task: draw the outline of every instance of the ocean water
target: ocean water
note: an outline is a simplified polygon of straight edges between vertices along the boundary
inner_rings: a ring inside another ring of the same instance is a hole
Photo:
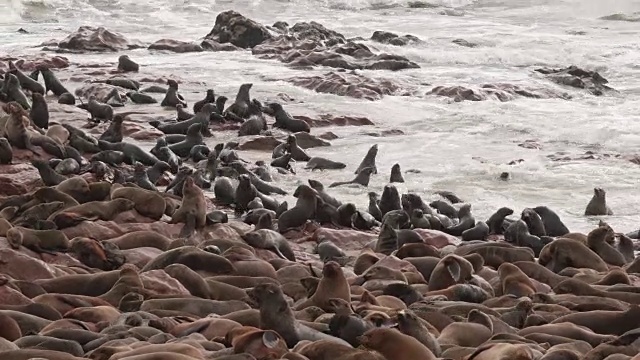
[[[373,176],[369,188],[343,187],[331,191],[339,198],[365,207],[367,190],[380,191],[388,181],[391,166],[398,162],[404,170],[420,170],[404,174],[406,183],[398,185],[400,191],[414,191],[431,200],[435,190],[450,190],[472,204],[477,220],[484,220],[499,207],[508,206],[518,213],[525,207],[546,205],[557,211],[572,231],[589,231],[600,219],[582,216],[595,186],[606,189],[608,202],[616,215],[605,218],[617,231],[624,232],[640,228],[640,166],[621,158],[599,156],[595,159],[552,161],[550,155],[578,156],[588,151],[630,157],[640,153],[640,0],[536,0],[441,0],[425,1],[418,9],[413,2],[401,0],[226,0],[0,0],[0,54],[23,55],[41,51],[37,45],[49,39],[61,39],[81,25],[100,25],[146,44],[162,38],[197,42],[211,30],[217,14],[230,8],[267,25],[283,19],[289,23],[314,20],[349,37],[369,38],[375,29],[415,35],[424,41],[420,44],[401,47],[365,42],[374,49],[404,55],[422,67],[401,72],[367,71],[362,73],[375,78],[390,78],[411,89],[414,96],[388,96],[376,102],[317,93],[291,85],[283,80],[293,76],[327,72],[331,69],[294,70],[276,61],[258,59],[247,52],[180,54],[155,53],[141,48],[127,52],[150,74],[179,77],[184,83],[181,91],[189,101],[199,100],[207,87],[232,97],[241,83],[253,82],[252,96],[262,100],[283,92],[298,100],[285,108],[292,114],[324,114],[366,116],[376,124],[372,127],[341,127],[312,129],[313,133],[334,132],[340,137],[329,147],[309,149],[308,153],[348,163],[347,171],[309,172],[297,163],[298,177],[282,177],[277,181],[289,190],[310,177],[326,183],[352,179],[353,171],[372,143],[379,143],[378,174]],[[453,102],[449,99],[424,95],[436,85],[478,86],[487,83],[508,83],[567,91],[573,96],[572,100],[519,98],[513,101]],[[562,67],[570,65],[599,71],[618,92],[599,97],[569,89],[563,89],[534,74],[534,67]],[[73,63],[115,63],[117,54],[67,55]],[[374,137],[369,134],[397,128],[405,135]],[[241,153],[250,160],[270,158],[270,153]],[[462,47],[451,42],[456,38],[479,44],[474,48]],[[517,145],[527,140],[536,142],[540,149],[527,149]],[[507,171],[513,176],[508,182],[499,180],[499,173]],[[232,133],[217,134],[214,143],[232,137]],[[517,165],[507,165],[516,159],[525,160]],[[19,27],[30,33],[17,34]]]

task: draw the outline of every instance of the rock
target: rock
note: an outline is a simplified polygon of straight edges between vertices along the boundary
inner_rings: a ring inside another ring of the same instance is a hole
[[[478,46],[478,44],[474,43],[472,43],[464,39],[456,39],[452,41],[452,43],[465,47],[474,48]]]
[[[210,39],[206,39],[201,42],[200,46],[205,50],[210,51],[234,51],[242,49],[230,43],[222,44],[216,41]]]
[[[316,147],[328,146],[332,145],[328,142],[315,136],[305,132],[299,132],[294,134],[295,138],[296,136],[297,143],[301,148],[306,149]]]
[[[187,296],[191,293],[177,280],[168,275],[164,270],[151,270],[140,273],[140,277],[145,289],[153,292],[159,295],[180,295]]]
[[[68,58],[60,56],[51,56],[44,54],[39,54],[37,55],[24,56],[20,58],[11,57],[7,56],[3,57],[0,57],[0,61],[5,62],[13,61],[17,68],[23,71],[28,72],[34,71],[39,66],[44,66],[50,69],[54,69],[65,68],[69,67],[70,63]]]
[[[462,86],[436,86],[426,95],[432,95],[445,96],[451,98],[456,102],[465,101],[474,101],[497,100],[505,102],[510,101],[519,96],[530,98],[544,99],[553,98],[568,99],[571,97],[565,93],[561,93],[548,89],[528,89],[515,85],[498,83],[500,84],[485,84],[478,88],[470,88]]]
[[[329,72],[322,75],[309,76],[305,77],[296,77],[286,80],[295,85],[321,93],[327,93],[342,96],[346,96],[365,99],[373,101],[381,99],[385,95],[398,95],[401,89],[400,86],[389,80],[376,80],[352,72],[350,73]]]
[[[411,8],[436,8],[440,6],[438,5],[430,2],[422,1],[412,1],[408,3],[408,7]]]
[[[63,40],[58,43],[58,47],[62,49],[82,51],[93,51],[100,52],[125,50],[135,48],[140,46],[131,44],[122,34],[112,32],[103,27],[81,26],[78,30],[72,33]]]
[[[420,39],[412,35],[406,35],[400,36],[396,34],[390,32],[382,31],[376,31],[371,35],[371,40],[377,42],[385,44],[389,44],[399,46],[403,46],[407,45],[411,43],[417,43],[422,41]]]
[[[250,138],[246,141],[242,142],[239,146],[238,150],[248,150],[267,151],[271,151],[282,142],[278,140],[273,136],[266,136],[258,135],[260,136],[244,137],[240,140],[244,140],[244,138]]]
[[[169,39],[162,39],[155,42],[148,47],[149,50],[165,50],[174,52],[178,53],[197,52],[201,52],[204,50],[202,46],[198,44],[181,41]]]
[[[401,130],[397,129],[388,129],[390,130],[385,130],[378,132],[365,132],[361,134],[374,137],[380,137],[395,136],[402,135],[406,134]]]
[[[218,14],[213,29],[205,38],[222,44],[229,43],[241,48],[251,48],[271,38],[269,31],[262,25],[234,11],[230,10]]]
[[[356,126],[375,125],[372,121],[367,118],[363,117],[345,116],[333,116],[329,114],[324,114],[315,119],[307,116],[303,116],[299,115],[293,117],[297,119],[302,120],[308,123],[311,127],[334,126]]]
[[[334,140],[339,138],[335,133],[331,132],[326,132],[318,136],[319,138],[327,140]]]
[[[317,243],[318,243],[324,240],[330,240],[339,247],[344,250],[362,250],[365,246],[378,238],[376,234],[349,229],[342,229],[338,230],[320,227],[313,234],[312,239]]]
[[[244,241],[237,230],[229,224],[215,224],[206,227],[202,230],[200,232],[204,240],[225,240],[234,241],[240,243],[244,243]]]
[[[461,241],[456,237],[445,233],[441,231],[428,229],[414,229],[423,239],[425,243],[433,246],[437,248],[442,248],[448,245],[458,245]]]
[[[31,257],[11,249],[1,248],[0,251],[0,257],[2,260],[0,263],[0,273],[7,275],[14,279],[18,280],[33,281],[39,279],[48,279],[64,275],[64,273],[40,260]]]
[[[34,156],[30,151],[14,148],[13,149],[13,161],[16,165],[0,165],[0,196],[4,196],[21,195],[33,191],[38,187],[43,185],[39,173],[33,166],[22,161],[28,161]],[[49,154],[45,159],[52,158]],[[44,151],[40,151],[42,152],[44,156]]]
[[[159,137],[163,136],[165,134],[161,132],[161,131],[154,128],[153,129],[149,128],[150,129],[143,129],[133,132],[128,135],[131,138],[135,140],[142,141],[150,141],[155,140]]]
[[[587,90],[590,93],[597,96],[603,95],[606,91],[614,91],[616,90],[606,85],[609,81],[603,77],[596,71],[590,71],[579,68],[574,65],[568,67],[559,69],[545,68],[534,69],[537,72],[543,74],[550,80],[558,84],[575,88]]]
[[[116,93],[122,98],[124,98],[125,94],[128,90],[117,86],[101,83],[91,83],[78,88],[74,91],[76,96],[82,98],[87,99],[91,96],[95,96],[97,101],[105,103]]]

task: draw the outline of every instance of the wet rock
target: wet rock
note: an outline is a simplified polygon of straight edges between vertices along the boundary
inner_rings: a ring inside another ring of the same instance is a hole
[[[90,84],[87,84],[75,90],[75,96],[82,98],[87,99],[91,96],[95,96],[97,101],[105,103],[115,94],[117,94],[122,98],[124,98],[125,94],[128,90],[117,86],[101,83],[94,83]]]
[[[316,230],[313,234],[313,240],[318,243],[324,240],[330,240],[339,247],[344,250],[362,250],[365,246],[378,238],[377,234],[348,229],[341,229],[339,230],[321,227]]]
[[[412,1],[408,3],[408,7],[411,8],[436,8],[440,6],[441,5],[439,5],[424,1]]]
[[[51,56],[44,54],[40,54],[36,55],[31,55],[18,58],[6,56],[0,57],[0,61],[7,63],[12,60],[18,69],[27,72],[35,71],[38,66],[44,66],[50,69],[68,68],[70,64],[68,58],[60,56]]]
[[[210,51],[233,51],[240,50],[241,48],[229,43],[223,44],[220,43],[216,41],[210,39],[206,39],[201,42],[200,46],[205,50]]]
[[[550,68],[543,68],[535,69],[536,72],[543,74],[550,80],[558,84],[575,88],[587,90],[590,93],[597,96],[603,95],[606,91],[616,91],[607,85],[608,80],[601,76],[598,72],[585,70],[573,65],[569,66],[570,67],[556,69]]]
[[[417,43],[421,41],[418,37],[411,35],[406,35],[400,36],[396,34],[390,32],[382,31],[376,31],[371,35],[371,40],[380,43],[394,45],[399,46],[403,46],[414,43]]]
[[[402,135],[406,134],[401,130],[397,129],[388,129],[390,130],[385,130],[378,132],[363,132],[362,135],[365,135],[375,137],[380,137],[395,136]]]
[[[327,140],[334,140],[339,138],[335,133],[331,132],[326,132],[318,136],[319,138]]]
[[[538,150],[542,148],[542,147],[537,141],[533,140],[526,140],[523,142],[518,144],[518,146],[523,148],[530,149],[534,149]]]
[[[381,99],[385,95],[398,95],[401,89],[400,86],[389,80],[376,80],[354,73],[330,72],[322,75],[309,76],[305,77],[297,77],[288,79],[289,83],[322,93],[327,93],[342,96],[365,99],[373,101]]]
[[[198,44],[187,42],[170,39],[162,39],[155,42],[148,47],[149,50],[165,50],[174,52],[179,53],[196,52],[200,52],[204,50],[202,46]]]
[[[271,38],[269,31],[262,25],[234,11],[230,10],[221,13],[216,17],[216,21],[213,28],[206,38],[222,44],[229,43],[241,48],[251,48]]]
[[[60,49],[83,51],[91,51],[100,52],[126,50],[139,47],[141,46],[133,44],[121,34],[112,32],[103,27],[82,26],[57,44]]]
[[[315,136],[305,132],[299,132],[294,134],[296,138],[297,143],[301,148],[306,149],[316,147],[328,146],[332,145],[328,142]]]
[[[365,117],[343,116],[333,116],[329,114],[324,114],[319,116],[319,118],[313,118],[306,116],[298,115],[293,118],[305,121],[312,127],[335,126],[357,126],[374,125],[374,123],[369,119]]]
[[[254,137],[243,137],[245,138],[250,138],[239,145],[239,150],[247,150],[268,151],[272,151],[275,147],[282,143],[273,136],[256,136]]]
[[[474,48],[478,46],[478,44],[474,43],[472,43],[464,39],[456,39],[452,41],[452,43],[465,47]]]
[[[423,239],[425,243],[433,246],[437,248],[442,248],[449,245],[456,245],[460,243],[460,240],[456,237],[445,233],[441,231],[428,229],[414,229]]]
[[[25,161],[34,155],[29,151],[14,148],[13,149],[13,161],[16,165],[0,165],[0,196],[4,196],[21,195],[33,191],[38,187],[43,185],[38,172],[34,167],[27,163],[17,163],[20,161]]]
[[[128,134],[129,137],[135,140],[142,141],[152,141],[164,135],[161,131],[154,128],[145,128]]]
[[[498,83],[500,84],[487,84],[483,85],[479,88],[472,88],[461,86],[436,86],[426,95],[435,95],[448,97],[457,102],[464,101],[476,101],[497,100],[505,102],[510,101],[519,96],[523,97],[541,99],[555,98],[568,99],[571,97],[565,93],[561,93],[548,89],[530,89],[515,85]]]

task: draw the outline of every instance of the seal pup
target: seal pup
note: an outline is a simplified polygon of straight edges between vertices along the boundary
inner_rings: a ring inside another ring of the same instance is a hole
[[[401,172],[400,165],[397,163],[392,166],[391,170],[390,181],[388,182],[392,183],[396,182],[399,183],[403,183],[405,182]]]
[[[449,234],[455,236],[461,236],[464,231],[473,228],[475,225],[475,220],[471,213],[471,204],[465,204],[461,206],[458,212],[458,216],[460,221],[457,225],[450,227],[446,228],[444,231]]]
[[[272,111],[276,121],[273,125],[275,127],[287,130],[293,133],[301,132],[305,132],[310,133],[310,128],[309,124],[305,121],[293,118],[289,113],[284,110],[281,104],[276,103],[272,103],[268,105],[268,106]]]
[[[357,174],[363,169],[366,168],[373,168],[373,174],[377,174],[376,159],[377,154],[378,150],[378,144],[374,144],[368,151],[364,158],[354,173]]]
[[[47,161],[36,159],[32,159],[31,163],[38,171],[41,178],[45,186],[54,186],[58,185],[67,179],[67,177],[60,174],[55,171],[50,165]]]
[[[114,113],[113,109],[110,105],[103,103],[99,102],[94,95],[91,95],[87,104],[87,109],[91,116],[91,120],[95,121],[100,122],[100,120],[105,120],[109,121],[113,120]]]
[[[175,108],[179,104],[186,108],[187,104],[183,97],[179,94],[178,89],[178,83],[174,80],[170,79],[166,81],[169,87],[166,93],[164,98],[161,103],[161,106],[166,107],[170,107]]]
[[[32,106],[30,112],[30,117],[35,125],[42,129],[48,129],[49,125],[49,112],[47,103],[42,94],[35,92],[32,95]]]
[[[126,93],[126,97],[130,99],[134,104],[154,104],[158,102],[155,98],[150,95],[136,91],[130,91]]]
[[[117,70],[124,72],[138,72],[139,70],[139,64],[135,63],[134,61],[130,59],[128,55],[121,55],[118,59],[118,63]]]
[[[367,187],[370,180],[371,174],[375,172],[375,168],[368,167],[362,169],[353,180],[344,182],[335,182],[329,185],[329,188],[345,185],[352,184],[358,184]]]
[[[565,225],[557,214],[546,206],[539,206],[532,209],[541,217],[546,232],[548,236],[557,237],[565,235],[569,233],[569,229]]]
[[[0,137],[0,164],[11,164],[12,162],[13,157],[13,153],[11,145],[8,140],[4,137]]]
[[[194,113],[198,113],[203,106],[207,103],[215,103],[215,94],[213,89],[207,89],[205,98],[194,103],[193,108]]]
[[[46,91],[47,92],[51,91],[55,95],[60,97],[61,95],[66,93],[70,93],[62,84],[57,78],[55,74],[47,67],[44,65],[38,65],[37,69],[44,79]],[[74,101],[75,104],[75,98]]]
[[[308,154],[297,144],[297,139],[294,134],[290,134],[287,139],[287,144],[289,151],[292,155],[292,158],[296,161],[306,161],[310,160],[310,158]]]
[[[242,123],[238,132],[238,136],[259,135],[263,131],[267,130],[267,124],[266,120],[262,114],[261,105],[255,98],[250,103],[247,111],[247,115],[248,119]]]
[[[225,115],[229,115],[237,117],[241,119],[245,118],[249,108],[249,104],[251,101],[250,94],[250,90],[254,84],[250,83],[246,83],[241,85],[236,96],[234,103],[229,106],[225,111]]]
[[[66,92],[66,93],[61,94],[58,99],[58,103],[61,104],[69,105],[74,106],[76,105],[76,100],[74,95],[70,93]]]
[[[2,89],[2,93],[6,94],[9,101],[13,101],[19,104],[23,109],[28,110],[32,107],[31,106],[19,83],[19,81],[15,75],[9,73],[5,75],[5,80]]]
[[[183,197],[181,206],[176,211],[173,215],[170,223],[175,223],[182,222],[185,224],[180,234],[180,237],[190,237],[196,229],[204,227],[206,224],[206,204],[203,191],[197,186],[196,186],[192,177],[188,176],[184,181],[183,187]]]
[[[585,215],[588,216],[609,215],[613,215],[612,210],[607,206],[606,199],[606,193],[604,189],[595,187],[593,196],[587,206],[585,210]]]
[[[316,170],[337,169],[341,169],[346,168],[346,164],[340,162],[336,162],[331,160],[320,157],[311,157],[307,162],[305,169]]]
[[[122,126],[125,116],[121,114],[116,114],[113,118],[109,126],[105,131],[99,138],[99,140],[108,141],[106,142],[115,143],[122,142],[123,138]]]

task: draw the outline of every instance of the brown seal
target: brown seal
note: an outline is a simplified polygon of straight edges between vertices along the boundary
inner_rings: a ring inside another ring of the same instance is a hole
[[[74,214],[92,220],[98,220],[110,221],[121,213],[133,209],[135,205],[133,201],[126,199],[114,199],[116,200],[104,201],[94,201],[82,204],[65,209],[62,211],[49,217],[49,219],[57,224],[62,214]]]
[[[513,263],[517,261],[535,261],[533,250],[529,248],[521,247],[515,247],[509,243],[488,242],[486,243],[471,244],[459,246],[454,252],[455,254],[463,256],[473,254],[473,253],[478,254],[484,259],[485,265],[492,267],[496,269],[504,262]]]
[[[16,320],[4,314],[0,314],[0,337],[12,342],[22,337],[22,332]]]
[[[257,359],[272,359],[279,358],[283,355],[288,352],[287,344],[280,335],[274,331],[268,330],[263,330],[252,327],[236,328],[228,332],[226,338],[231,344],[236,354],[245,353],[253,355]]]
[[[185,179],[182,190],[183,192],[183,197],[181,206],[174,213],[170,223],[177,223],[181,222],[185,224],[180,234],[181,237],[190,237],[196,229],[204,227],[206,224],[206,203],[202,189],[195,184],[193,178],[190,176]]]
[[[205,299],[211,299],[209,287],[207,283],[199,274],[182,264],[171,264],[164,269],[165,272],[177,280],[193,295]]]
[[[604,272],[608,270],[606,263],[594,252],[581,242],[576,240],[570,239],[560,238],[544,246],[540,253],[538,262],[555,273],[558,273],[566,267],[587,268]]]
[[[529,346],[525,344],[494,343],[489,343],[482,346],[475,350],[472,354],[465,358],[467,360],[484,360],[507,359],[529,360],[538,359],[543,355],[541,352],[533,349]]]
[[[118,237],[102,241],[116,245],[119,249],[124,250],[133,249],[143,247],[151,247],[165,251],[168,250],[172,242],[172,240],[157,232],[144,230],[138,231],[130,232]]]
[[[324,266],[322,272],[323,276],[319,283],[315,293],[306,301],[295,308],[299,310],[311,306],[316,306],[325,311],[331,311],[333,308],[330,301],[332,299],[341,299],[349,302],[351,299],[350,287],[339,264],[333,261],[329,261]]]
[[[288,229],[296,228],[305,224],[307,220],[312,219],[317,207],[317,193],[314,189],[307,185],[299,185],[293,195],[297,198],[296,205],[292,208],[287,210],[280,215],[278,219],[278,231],[281,233],[285,233]]]
[[[21,149],[25,149],[29,150],[38,156],[40,154],[32,143],[31,136],[26,127],[29,125],[28,114],[17,102],[12,101],[3,106],[3,110],[9,115],[9,119],[7,119],[4,131],[5,136],[6,135],[7,139],[11,145]]]
[[[502,294],[506,295],[509,294],[520,297],[533,295],[536,291],[535,287],[530,278],[515,265],[508,263],[503,263],[498,269],[498,273],[500,280]]]
[[[428,287],[429,291],[445,289],[452,285],[460,283],[470,279],[474,272],[473,265],[466,259],[458,255],[450,254],[441,259],[432,272],[428,282]]]
[[[601,226],[591,231],[587,236],[587,244],[590,249],[600,256],[605,263],[616,266],[624,266],[626,263],[624,256],[616,249],[608,243],[608,240],[612,241],[614,237],[614,231],[610,227]]]
[[[374,350],[380,353],[387,359],[402,360],[414,360],[418,359],[425,360],[435,360],[436,358],[430,350],[413,337],[403,334],[396,329],[386,328],[375,328],[364,333],[359,339],[362,345],[366,348]]]
[[[567,279],[567,277],[559,275],[555,273],[543,266],[539,264],[534,262],[524,261],[519,261],[512,264],[517,266],[525,275],[532,279],[539,281],[548,285],[554,287],[561,282]]]
[[[613,215],[612,210],[607,206],[606,199],[606,192],[604,189],[596,187],[593,191],[594,193],[592,198],[586,207],[585,211],[585,215],[589,216],[608,215]]]
[[[297,350],[299,354],[305,356],[305,359],[322,360],[383,360],[387,358],[377,353],[358,349],[345,345],[341,345],[334,342],[324,340],[320,340],[307,344],[305,344]]]
[[[77,237],[70,240],[70,251],[84,264],[90,267],[106,271],[113,270],[118,268],[125,263],[126,259],[116,246],[108,243],[101,243],[97,240],[91,238],[81,237]]]
[[[69,248],[69,240],[63,232],[59,230],[34,230],[22,227],[13,227],[7,231],[7,240],[12,248],[17,249],[23,246],[39,253],[47,253],[50,251],[54,251],[65,250]]]
[[[115,184],[111,186],[110,196],[112,200],[121,198],[130,200],[135,203],[134,209],[142,215],[158,221],[166,211],[166,202],[163,196],[156,192],[136,187],[125,187],[119,184]]]
[[[191,269],[198,272],[202,271],[212,275],[208,275],[210,276],[235,273],[235,269],[230,261],[223,257],[197,248],[192,246],[183,246],[178,248],[166,251],[145,265],[141,272],[144,272],[152,270],[163,269],[169,265],[175,263],[180,263],[185,265]]]

